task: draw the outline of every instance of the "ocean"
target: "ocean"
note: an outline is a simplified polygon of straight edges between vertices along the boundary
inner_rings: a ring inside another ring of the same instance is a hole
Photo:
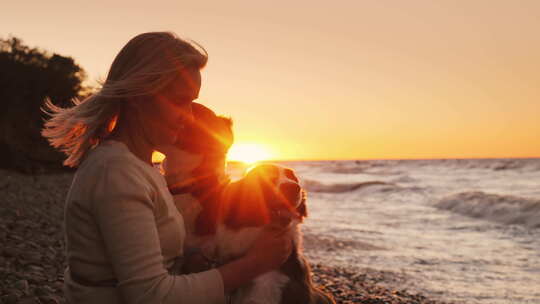
[[[318,242],[330,241],[333,247],[310,247],[305,253],[312,262],[357,269],[372,269],[391,272],[400,279],[399,286],[413,292],[421,292],[432,297],[462,303],[496,304],[501,303],[540,303],[540,159],[452,159],[448,160],[384,160],[350,161],[285,162],[280,163],[295,170],[308,194],[308,217],[303,226],[305,236]]]

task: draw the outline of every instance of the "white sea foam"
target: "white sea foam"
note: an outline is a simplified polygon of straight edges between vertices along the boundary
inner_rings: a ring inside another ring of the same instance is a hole
[[[408,282],[400,282],[400,287],[424,293],[456,303],[498,304],[517,303],[540,303],[540,275],[540,159],[450,159],[446,160],[388,160],[289,162],[287,166],[295,169],[308,193],[309,215],[303,227],[313,242],[305,251],[310,261],[354,268],[370,267],[381,270],[388,270],[406,275]],[[322,240],[333,240],[324,247]]]
[[[500,222],[506,224],[515,224],[524,225],[531,228],[540,228],[540,200],[530,199],[516,196],[491,194],[480,191],[474,191],[472,192],[465,192],[449,195],[440,200],[435,206],[439,208],[448,210],[469,216]]]
[[[394,186],[393,184],[380,181],[352,182],[354,183],[344,183],[326,184],[315,180],[303,179],[302,182],[302,186],[309,192],[339,193],[354,191],[360,189],[372,186]]]

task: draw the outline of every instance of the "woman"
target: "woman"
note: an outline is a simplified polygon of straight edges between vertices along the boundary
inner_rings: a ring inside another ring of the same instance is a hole
[[[184,166],[196,166],[198,160],[172,148],[185,121],[191,119],[191,102],[198,97],[201,81],[200,71],[207,63],[207,53],[165,31],[138,35],[128,42],[114,60],[107,78],[99,92],[67,109],[58,108],[48,101],[46,105],[52,117],[46,122],[43,134],[53,146],[65,152],[68,156],[64,165],[79,166],[66,199],[65,226],[67,265],[65,276],[65,296],[69,303],[225,303],[225,294],[247,283],[260,274],[279,267],[290,253],[291,243],[277,232],[268,232],[258,240],[246,256],[215,269],[190,275],[173,275],[168,272],[177,257],[182,256],[185,233],[183,219],[174,206],[173,200],[167,188],[167,183],[174,183],[176,178],[184,178],[173,172],[167,172],[166,180],[151,164],[152,151],[157,150],[177,159],[182,157]],[[191,171],[184,168],[178,172]]]

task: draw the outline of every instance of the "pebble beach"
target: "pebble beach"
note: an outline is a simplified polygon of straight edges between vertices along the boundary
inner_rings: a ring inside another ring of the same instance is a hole
[[[0,256],[0,304],[66,303],[62,293],[63,273],[65,266],[63,231],[63,210],[64,200],[73,176],[73,172],[49,174],[26,175],[10,171],[0,170]],[[435,299],[431,299],[423,295],[400,288],[400,278],[393,273],[370,269],[356,270],[337,267],[330,267],[317,261],[311,260],[314,282],[323,289],[332,294],[338,303],[360,303],[381,304],[386,303],[441,304],[448,303]],[[318,242],[316,236],[306,235],[304,244],[306,252],[315,246],[326,246],[330,248],[340,248],[340,244],[333,244],[332,241]]]

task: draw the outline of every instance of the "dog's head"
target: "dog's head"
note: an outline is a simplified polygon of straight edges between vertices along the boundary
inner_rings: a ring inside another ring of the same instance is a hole
[[[194,119],[186,123],[177,143],[177,147],[186,152],[192,155],[200,156],[201,160],[196,168],[188,170],[190,172],[183,172],[186,176],[186,180],[180,182],[180,184],[191,184],[207,177],[219,177],[220,180],[225,177],[224,170],[226,155],[233,142],[232,119],[217,115],[207,107],[198,103],[193,103],[192,108]],[[172,164],[166,158],[162,166],[166,172],[169,168],[174,172],[181,170],[183,166]]]
[[[186,125],[178,144],[180,148],[188,152],[215,158],[225,157],[234,140],[232,128],[232,119],[225,117],[216,115],[210,108],[198,103],[192,103],[192,110],[194,119]]]
[[[192,230],[201,235],[215,233],[219,208],[219,201],[221,194],[222,185],[226,184],[229,180],[225,170],[225,160],[228,151],[233,142],[232,119],[217,115],[207,107],[198,103],[192,103],[193,120],[186,123],[176,146],[188,154],[187,157],[195,156],[197,164],[189,168],[184,164],[169,163],[166,158],[162,166],[165,171],[177,172],[177,176],[183,176],[181,180],[176,179],[173,188],[173,194],[191,194],[203,206],[203,210],[189,216],[187,210],[195,210],[189,206],[194,202],[188,199],[178,201],[177,205],[183,210],[188,230]]]
[[[300,187],[298,178],[292,169],[272,164],[263,164],[255,167],[248,172],[244,179],[247,184],[256,185],[260,188],[264,198],[265,204],[272,212],[287,212],[285,211],[293,212],[300,220],[307,216],[307,209],[305,204],[306,196],[305,191]]]
[[[307,216],[306,199],[305,191],[300,187],[298,178],[292,169],[272,164],[263,164],[255,167],[248,172],[244,178],[237,182],[232,193],[227,194],[226,214],[225,221],[229,226],[239,228],[247,226],[260,226],[270,224],[274,224],[282,226],[286,226],[293,221],[300,222]]]

